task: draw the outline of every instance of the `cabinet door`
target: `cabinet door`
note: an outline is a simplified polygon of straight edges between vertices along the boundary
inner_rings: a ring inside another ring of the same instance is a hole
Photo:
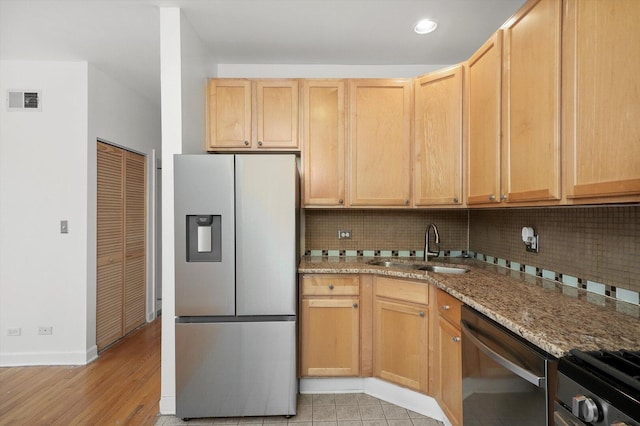
[[[345,109],[346,93],[346,84],[344,80],[304,80],[302,84],[303,132],[304,196],[304,206],[345,206],[345,163],[346,113]]]
[[[468,127],[468,171],[467,176],[468,204],[496,203],[500,201],[500,121],[502,32],[498,31],[469,59],[467,67]]]
[[[349,200],[351,206],[410,206],[411,153],[412,85],[410,79],[384,80],[371,80],[350,80],[349,85],[350,112],[349,131],[350,154],[349,165]]]
[[[640,41],[637,19],[640,14],[640,3],[636,0],[566,0],[565,5],[563,27],[563,140],[566,167],[565,187],[569,203],[591,202],[638,201],[640,192],[640,69],[640,56],[638,52]]]
[[[375,303],[374,324],[374,376],[425,393],[427,392],[428,366],[428,318],[426,306],[405,304],[376,299]]]
[[[462,106],[463,72],[462,65],[454,67],[420,77],[415,81],[415,96],[414,185],[414,202],[416,206],[449,205],[460,205],[462,201],[462,157],[463,137]]]
[[[128,333],[145,322],[146,318],[146,240],[145,228],[146,222],[145,218],[146,212],[145,178],[146,174],[146,157],[136,153],[126,151],[124,155],[125,159],[124,164],[124,251],[123,255],[125,262],[123,284],[123,296],[124,334]]]
[[[101,350],[124,335],[122,306],[123,296],[123,274],[124,270],[123,245],[124,237],[123,233],[124,225],[124,190],[122,178],[123,172],[124,150],[99,142],[97,146],[97,266],[96,339],[97,347]]]
[[[562,2],[555,0],[529,1],[508,23],[503,30],[504,55],[503,60],[502,136],[502,193],[506,202],[557,200],[561,198],[560,185],[560,33]]]
[[[257,132],[256,130],[258,148],[275,148],[298,149],[298,122],[299,118],[298,111],[299,102],[298,93],[298,80],[257,80],[256,85],[256,118]]]
[[[359,313],[357,296],[348,298],[326,299],[319,299],[303,298],[301,310],[301,376],[359,376]]]
[[[208,128],[209,148],[250,148],[252,140],[252,84],[250,80],[234,79],[210,79],[208,84],[209,94],[209,113]]]
[[[437,362],[438,386],[439,403],[444,412],[451,421],[453,425],[462,425],[462,366],[461,355],[460,330],[441,317],[438,326],[437,346],[439,349],[437,353],[438,358]]]

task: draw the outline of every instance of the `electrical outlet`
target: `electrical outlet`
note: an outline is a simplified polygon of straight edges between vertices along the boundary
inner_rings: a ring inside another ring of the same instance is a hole
[[[351,230],[338,230],[338,239],[351,239]]]
[[[17,327],[19,328],[11,328],[7,329],[7,336],[21,336],[21,328]]]
[[[38,330],[38,334],[41,335],[52,335],[52,326],[40,326]]]

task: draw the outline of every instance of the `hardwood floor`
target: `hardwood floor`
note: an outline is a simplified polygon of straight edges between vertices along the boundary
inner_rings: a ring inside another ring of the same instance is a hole
[[[100,354],[97,360],[87,366],[61,366],[0,368],[0,425],[110,425],[117,424],[140,425],[152,425],[156,422],[159,410],[158,404],[160,397],[160,350],[161,320],[159,318],[137,330]]]

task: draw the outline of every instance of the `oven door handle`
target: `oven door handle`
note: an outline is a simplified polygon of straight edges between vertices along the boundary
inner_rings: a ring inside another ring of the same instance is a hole
[[[532,384],[539,387],[543,388],[546,383],[545,377],[540,377],[523,367],[502,356],[486,345],[481,341],[476,336],[469,325],[465,320],[461,320],[461,329],[464,335],[477,347],[490,358],[505,368]]]

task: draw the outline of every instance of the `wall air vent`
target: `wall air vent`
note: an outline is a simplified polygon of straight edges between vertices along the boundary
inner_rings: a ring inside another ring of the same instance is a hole
[[[6,98],[7,110],[10,111],[41,111],[41,104],[42,100],[41,95],[41,91],[33,90],[8,90]]]

